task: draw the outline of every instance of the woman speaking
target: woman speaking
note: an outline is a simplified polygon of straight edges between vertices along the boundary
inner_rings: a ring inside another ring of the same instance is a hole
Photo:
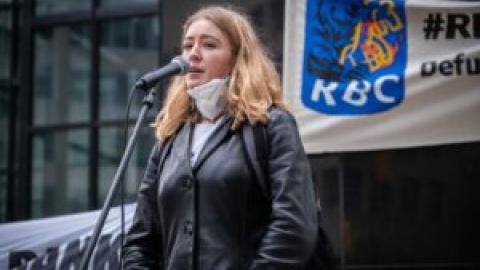
[[[213,6],[199,9],[185,21],[182,37],[182,56],[191,64],[187,76],[174,78],[170,84],[166,101],[154,124],[157,142],[153,149],[138,193],[137,208],[132,226],[128,233],[125,245],[124,269],[180,270],[185,269],[214,270],[241,269],[302,269],[313,251],[317,234],[314,191],[309,164],[293,117],[284,107],[279,76],[245,15],[231,8]],[[266,132],[268,154],[266,172],[269,197],[265,196],[251,168],[242,138],[242,128],[247,125],[263,125]]]

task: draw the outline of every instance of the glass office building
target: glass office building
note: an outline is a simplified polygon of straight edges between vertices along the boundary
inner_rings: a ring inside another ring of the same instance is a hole
[[[283,56],[283,33],[285,2],[281,0],[239,1],[177,0],[173,1],[151,0],[0,0],[0,223],[24,220],[97,209],[102,205],[125,145],[125,112],[131,87],[140,75],[166,63],[179,52],[180,26],[185,17],[198,6],[214,3],[229,3],[243,7],[252,17],[259,33],[269,49],[281,72]],[[323,204],[325,227],[331,237],[344,269],[480,269],[478,221],[480,198],[475,192],[480,189],[480,142],[407,149],[312,155],[310,159]],[[132,202],[154,140],[151,128],[144,126],[125,177],[126,200]],[[143,93],[135,93],[128,124],[132,126],[141,105]],[[148,116],[148,121],[152,121],[162,101],[164,85],[160,85],[156,104]]]

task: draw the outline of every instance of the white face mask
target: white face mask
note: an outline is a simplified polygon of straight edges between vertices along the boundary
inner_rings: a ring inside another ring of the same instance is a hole
[[[226,103],[226,99],[225,94],[227,88],[228,78],[223,79],[214,79],[202,85],[192,88],[194,89],[187,90],[187,93],[194,99],[195,105],[200,114],[204,117],[210,120],[214,119],[221,113],[224,108]]]

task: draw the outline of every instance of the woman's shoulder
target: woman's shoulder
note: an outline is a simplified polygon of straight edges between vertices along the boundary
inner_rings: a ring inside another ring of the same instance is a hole
[[[276,106],[271,106],[268,111],[269,113],[269,117],[268,124],[269,126],[273,125],[284,124],[292,124],[296,126],[296,121],[293,115],[287,109]]]

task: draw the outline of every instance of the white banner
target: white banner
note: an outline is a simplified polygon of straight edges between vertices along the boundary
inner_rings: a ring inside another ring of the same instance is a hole
[[[10,223],[0,225],[0,269],[26,269],[30,270],[41,269],[64,269],[68,270],[79,269],[82,255],[91,234],[99,216],[99,211],[83,213],[50,218],[38,219],[30,221]],[[120,211],[119,206],[111,209],[90,261],[90,269],[99,269],[103,270],[110,269],[119,269],[120,225]],[[133,217],[135,204],[125,206],[125,220],[126,228],[130,227]]]
[[[373,1],[287,0],[283,79],[286,97],[297,120],[307,152],[314,153],[396,148],[476,141],[480,141],[480,2],[452,1],[399,1],[387,0]]]

